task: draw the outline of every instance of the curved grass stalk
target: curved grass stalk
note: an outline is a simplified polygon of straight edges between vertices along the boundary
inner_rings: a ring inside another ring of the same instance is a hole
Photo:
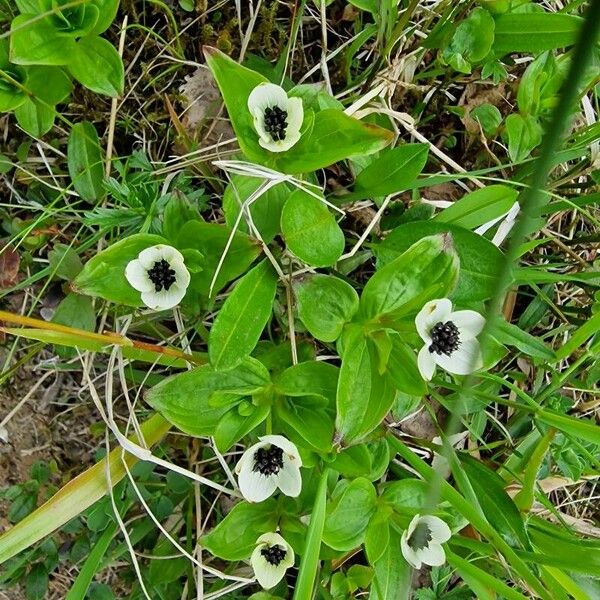
[[[103,459],[68,483],[44,504],[5,533],[0,538],[0,564],[55,531],[108,493],[106,474],[108,470],[113,486],[126,476],[126,471],[122,460],[123,450],[119,447],[110,452],[109,457]],[[141,425],[141,431],[145,441],[149,446],[155,444],[163,438],[171,426],[161,415],[155,414]],[[139,461],[133,454],[125,454],[124,460],[129,468]],[[137,440],[137,436],[132,436],[132,441]]]

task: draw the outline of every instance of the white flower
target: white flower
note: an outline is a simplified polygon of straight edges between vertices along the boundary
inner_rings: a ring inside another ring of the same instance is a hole
[[[401,547],[402,553],[407,562],[415,569],[420,569],[423,563],[432,566],[442,566],[445,561],[445,553],[441,544],[449,540],[451,536],[450,527],[442,520],[433,516],[421,516],[417,514],[412,520],[406,530],[401,535]]]
[[[259,136],[259,144],[264,148],[272,152],[282,152],[288,150],[299,141],[301,128],[304,116],[302,100],[296,97],[289,98],[284,89],[272,83],[261,83],[252,90],[248,99],[248,108],[253,118],[255,128]]]
[[[294,565],[294,552],[290,545],[277,533],[267,533],[260,536],[257,541],[257,545],[252,554],[250,561],[259,584],[265,589],[270,589],[279,583],[286,573],[286,570]]]
[[[415,322],[418,333],[425,343],[418,355],[418,367],[423,378],[429,381],[433,376],[438,365],[450,373],[458,375],[466,375],[479,369],[482,365],[482,359],[480,346],[476,337],[484,327],[485,319],[477,312],[470,310],[452,311],[452,303],[448,298],[429,301],[421,310],[416,317]]]
[[[130,261],[127,265],[125,272],[126,279],[132,287],[141,292],[141,298],[143,303],[150,308],[156,310],[162,310],[174,307],[183,299],[190,281],[190,274],[184,263],[184,258],[180,252],[171,246],[159,244],[145,249],[140,252],[137,259]]]
[[[245,499],[251,502],[260,502],[271,496],[278,487],[287,496],[296,497],[300,494],[302,482],[300,471],[302,462],[296,446],[284,437],[279,435],[268,435],[259,438],[259,442],[247,449],[243,454],[235,469],[237,474],[240,490]]]

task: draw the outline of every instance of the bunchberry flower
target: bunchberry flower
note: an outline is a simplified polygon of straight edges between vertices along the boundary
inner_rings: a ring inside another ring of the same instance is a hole
[[[401,551],[407,562],[415,569],[420,569],[423,563],[432,566],[441,566],[445,561],[445,553],[441,544],[449,540],[451,536],[450,527],[442,520],[433,516],[421,516],[417,513],[401,536]]]
[[[150,308],[156,310],[162,310],[174,307],[183,299],[190,281],[190,274],[184,263],[184,258],[180,252],[171,246],[159,244],[142,250],[137,258],[128,263],[125,272],[126,279],[132,287],[141,292],[141,298],[143,303]]]
[[[420,372],[424,379],[431,380],[435,372],[437,365],[450,373],[458,375],[466,375],[479,369],[482,365],[482,359],[480,345],[476,338],[483,328],[486,320],[478,313],[471,310],[452,311],[452,303],[448,298],[429,301],[421,310],[416,317],[415,322],[418,333],[425,343],[418,355],[418,365]]]
[[[272,152],[282,152],[288,150],[299,141],[301,128],[304,116],[302,100],[296,97],[289,97],[283,88],[271,83],[261,83],[252,90],[248,99],[248,108],[253,118],[254,125],[259,137],[259,144],[264,148]]]
[[[257,545],[252,554],[250,561],[259,584],[265,589],[269,589],[275,586],[284,576],[288,568],[292,567],[294,563],[294,552],[290,545],[278,533],[267,533],[260,536],[257,541]]]
[[[302,481],[300,471],[302,462],[296,446],[284,437],[279,435],[268,435],[259,438],[260,441],[249,448],[244,452],[236,467],[240,490],[245,499],[251,502],[260,502],[271,496],[278,487],[286,496],[297,497],[301,490]]]

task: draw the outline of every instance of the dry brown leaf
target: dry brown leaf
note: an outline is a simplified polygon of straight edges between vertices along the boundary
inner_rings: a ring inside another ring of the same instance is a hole
[[[234,133],[222,107],[222,100],[220,92],[212,75],[208,68],[199,68],[191,75],[186,77],[186,81],[179,90],[183,97],[184,112],[181,118],[181,122],[190,138],[204,146],[235,137]]]
[[[0,245],[0,289],[10,288],[16,284],[18,280],[18,274],[20,263],[20,256],[13,248],[13,247],[7,244]]]

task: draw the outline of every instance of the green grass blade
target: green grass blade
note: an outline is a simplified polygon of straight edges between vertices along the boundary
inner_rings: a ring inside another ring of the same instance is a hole
[[[321,476],[312,512],[304,550],[302,557],[293,598],[295,600],[310,600],[313,596],[314,583],[316,578],[319,561],[319,555],[325,519],[326,503],[327,482],[329,471],[326,467]]]
[[[108,526],[91,550],[80,571],[76,579],[64,600],[84,600],[86,594],[95,574],[99,569],[102,560],[112,540],[118,529],[118,525],[116,522]]]

